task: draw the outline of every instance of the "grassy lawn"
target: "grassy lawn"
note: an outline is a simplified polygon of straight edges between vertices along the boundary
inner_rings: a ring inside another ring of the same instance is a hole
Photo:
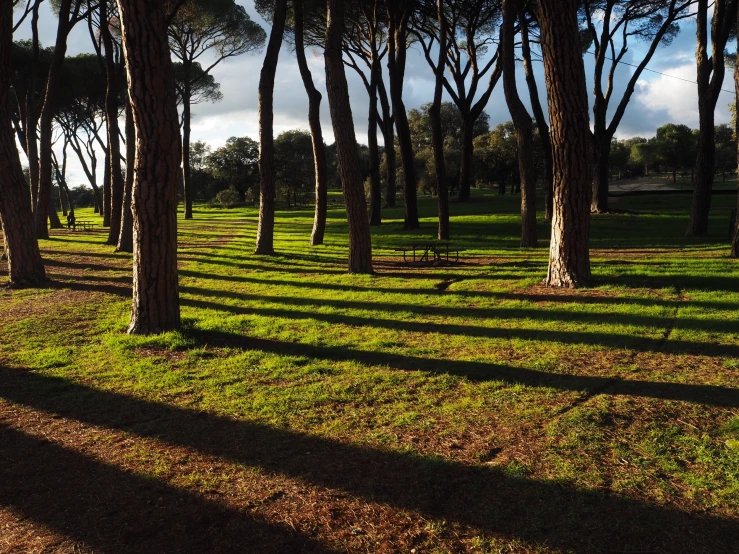
[[[449,267],[405,268],[393,248],[435,235],[435,200],[421,198],[422,229],[412,234],[401,231],[402,208],[385,211],[385,223],[374,231],[376,277],[346,275],[347,242],[343,211],[333,204],[324,247],[308,247],[313,209],[278,212],[275,257],[254,256],[257,209],[196,209],[195,220],[180,223],[180,289],[185,330],[149,338],[125,336],[130,302],[130,258],[104,245],[105,232],[56,232],[41,244],[51,282],[47,289],[0,292],[0,552],[578,552],[737,552],[739,548],[739,265],[727,257],[726,237],[734,195],[715,197],[710,238],[685,238],[690,195],[622,197],[615,206],[621,213],[593,217],[593,287],[573,292],[541,287],[548,257],[547,222],[540,221],[540,248],[519,249],[518,197],[478,192],[472,205],[452,205],[452,243],[465,249],[463,263]]]

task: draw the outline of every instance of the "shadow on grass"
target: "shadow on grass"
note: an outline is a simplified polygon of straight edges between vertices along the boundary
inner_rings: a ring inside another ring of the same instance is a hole
[[[232,509],[153,479],[122,470],[46,440],[28,435],[0,423],[0,504],[37,523],[54,530],[99,552],[160,552],[164,553],[245,552],[269,552],[277,554],[288,552],[336,552],[287,527],[270,524],[250,516],[245,511]],[[77,405],[95,409],[95,402],[105,400],[91,389],[77,390],[88,397]],[[8,386],[9,369],[1,368],[2,389]],[[76,403],[71,396],[63,401],[70,407]],[[45,394],[43,385],[36,393]],[[126,408],[118,403],[114,410]]]
[[[422,516],[470,526],[474,532],[527,540],[578,553],[621,550],[627,545],[645,550],[705,552],[731,552],[739,538],[739,522],[654,505],[604,492],[577,489],[567,484],[509,476],[497,468],[464,465],[438,458],[427,458],[346,443],[133,398],[26,371],[0,366],[0,396],[13,402],[92,425],[104,426],[173,444],[304,481],[309,484],[343,490],[350,495],[403,510],[419,511]],[[220,511],[183,493],[164,489],[167,493],[164,509],[152,514],[138,491],[162,487],[21,434],[3,429],[3,439],[8,448],[0,449],[1,500],[37,521],[90,541],[114,540],[111,528],[140,526],[151,534],[140,538],[143,549],[177,539],[177,530],[187,532],[190,519],[211,518],[210,533],[220,537],[226,530],[219,528]],[[294,536],[260,525],[264,540],[294,541]],[[99,473],[109,492],[89,478]],[[107,506],[107,498],[113,505],[103,513],[95,506]],[[37,499],[29,491],[44,491]],[[176,509],[168,515],[167,504]]]

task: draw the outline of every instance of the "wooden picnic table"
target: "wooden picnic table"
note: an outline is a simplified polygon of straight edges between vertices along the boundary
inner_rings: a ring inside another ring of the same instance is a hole
[[[450,242],[432,242],[414,243],[409,246],[394,249],[395,251],[402,252],[404,262],[409,265],[428,265],[450,263],[455,263],[459,261],[459,252],[465,250],[454,247]]]
[[[89,221],[82,220],[84,221],[76,221],[70,225],[72,230],[77,230],[79,229],[84,231],[88,231],[92,230],[96,223]]]

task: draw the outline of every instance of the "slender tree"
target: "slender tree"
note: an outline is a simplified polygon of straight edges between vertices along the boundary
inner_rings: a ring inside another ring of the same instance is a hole
[[[503,0],[503,22],[501,28],[500,53],[503,69],[504,93],[516,132],[521,198],[522,235],[521,242],[521,247],[536,247],[537,243],[536,226],[536,176],[534,168],[533,127],[531,117],[520,98],[517,88],[515,69],[515,30],[518,14],[523,4],[522,0]]]
[[[126,93],[125,111],[126,117],[125,129],[126,143],[126,169],[124,185],[124,193],[122,201],[120,230],[116,250],[120,252],[133,252],[133,227],[132,196],[135,173],[136,139],[136,133],[131,104]]]
[[[12,129],[12,112],[10,96],[12,67],[11,60],[13,29],[13,3],[8,0],[0,1],[0,216],[5,244],[5,255],[8,261],[10,286],[29,286],[38,285],[45,280],[45,272],[37,241],[34,235],[30,201]]]
[[[669,45],[680,30],[679,21],[692,16],[691,8],[698,0],[584,0],[582,10],[587,32],[594,45],[594,119],[593,126],[595,174],[591,211],[601,213],[608,210],[608,190],[610,178],[609,159],[612,141],[644,70],[660,46]],[[608,115],[614,92],[617,69],[636,39],[647,43],[644,53],[632,73],[609,122]]]
[[[707,234],[712,190],[715,168],[715,109],[725,76],[724,51],[733,27],[737,5],[736,0],[716,0],[712,3],[707,0],[698,0],[697,19],[697,48],[696,52],[700,132],[699,137],[693,184],[693,198],[687,236],[701,236]],[[711,47],[710,58],[708,52],[708,15],[709,3],[713,6],[710,37]]]
[[[131,322],[127,331],[133,334],[150,334],[178,328],[180,323],[177,264],[177,188],[180,172],[181,148],[175,94],[175,86],[166,32],[166,17],[162,3],[146,0],[117,0],[121,19],[123,43],[129,78],[128,89],[136,130],[137,149],[132,207],[134,219],[133,234],[133,298]]]
[[[294,0],[294,18],[295,50],[300,73],[309,101],[309,108],[308,117],[313,149],[315,173],[315,209],[314,222],[310,240],[312,246],[323,245],[326,223],[328,200],[328,168],[320,115],[320,110],[322,95],[316,88],[307,61],[305,51],[305,8],[306,0]]]
[[[343,0],[328,0],[328,11],[325,54],[326,84],[331,116],[336,143],[339,169],[346,205],[349,230],[349,273],[372,273],[372,254],[371,237],[360,167],[360,163],[343,60],[343,37],[345,26]]]
[[[554,176],[554,206],[549,267],[546,284],[555,287],[577,287],[587,285],[591,278],[589,252],[591,182],[591,135],[589,124],[587,91],[578,24],[576,0],[539,0],[538,7],[551,128]]]
[[[470,199],[473,175],[474,135],[475,123],[482,114],[502,73],[497,49],[484,64],[482,57],[496,41],[494,30],[500,22],[501,9],[500,0],[446,0],[445,11],[448,21],[448,37],[445,61],[449,74],[444,80],[445,89],[461,112],[463,124],[462,153],[458,199],[465,202]],[[426,16],[417,19],[414,31],[422,46],[427,61],[436,73],[437,65],[433,59],[431,46],[439,40],[439,28],[435,16],[428,16],[428,10]]]
[[[174,56],[182,65],[182,74],[179,83],[183,112],[182,140],[183,144],[183,177],[184,219],[192,219],[192,195],[190,184],[190,147],[193,88],[224,60],[256,50],[263,46],[266,36],[264,30],[250,18],[245,9],[233,0],[187,0],[179,8],[171,20],[168,30],[170,47]],[[193,66],[202,56],[211,56],[208,65],[198,72],[193,71]]]
[[[256,254],[273,255],[274,250],[275,197],[274,140],[274,87],[277,64],[285,30],[287,11],[287,0],[276,0],[270,35],[261,72],[259,84],[259,124],[260,146],[259,160],[260,182],[260,207],[256,246]]]
[[[403,101],[403,89],[409,40],[409,23],[416,7],[416,0],[385,0],[386,13],[388,21],[387,28],[388,68],[393,115],[398,137],[405,181],[404,186],[405,214],[404,228],[411,230],[419,227],[416,186],[417,182],[414,161],[413,148],[405,105]]]

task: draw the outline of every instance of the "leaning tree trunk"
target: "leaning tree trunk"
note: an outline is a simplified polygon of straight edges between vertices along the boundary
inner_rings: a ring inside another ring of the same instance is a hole
[[[372,55],[369,95],[368,140],[369,158],[370,165],[369,169],[370,191],[370,226],[377,226],[381,224],[382,194],[382,187],[380,175],[380,161],[379,148],[377,136],[378,128],[378,101],[377,96],[378,90],[378,80],[381,69],[380,62],[375,51]]]
[[[523,63],[530,100],[541,142],[543,153],[545,202],[545,220],[551,220],[553,213],[553,164],[549,125],[540,100],[537,82],[532,63],[526,10],[520,4],[518,17],[522,36],[521,44]]]
[[[462,127],[462,147],[458,199],[461,203],[471,200],[471,188],[473,168],[474,138],[474,123],[468,115],[463,114]]]
[[[145,0],[117,0],[121,19],[123,42],[129,77],[129,95],[136,128],[137,150],[132,206],[134,219],[133,286],[132,314],[128,332],[132,334],[150,334],[180,328],[177,263],[177,188],[180,172],[181,148],[175,92],[175,83],[168,44],[164,8],[162,4]]]
[[[192,96],[190,79],[189,62],[185,64],[184,78],[183,111],[182,146],[182,183],[184,214],[184,219],[192,219],[193,215],[192,210],[193,203],[192,198],[190,160],[191,124],[192,115],[191,112],[191,96]]]
[[[435,70],[435,85],[433,102],[429,111],[431,122],[435,174],[437,183],[437,192],[439,219],[437,236],[439,240],[449,240],[450,236],[449,221],[449,207],[448,188],[446,176],[446,167],[443,146],[443,133],[441,117],[441,110],[446,53],[447,37],[446,21],[443,11],[443,0],[437,0],[437,18],[439,26],[439,32],[438,61]]]
[[[120,144],[118,116],[119,94],[118,74],[114,56],[113,38],[109,27],[106,1],[100,3],[101,17],[101,32],[105,51],[106,89],[105,104],[109,165],[106,165],[106,171],[110,173],[110,196],[109,233],[106,244],[117,245],[120,233],[124,188],[120,154],[121,149]]]
[[[103,227],[110,227],[111,213],[111,173],[109,169],[111,164],[110,159],[110,149],[106,147],[104,162],[105,171],[103,172],[102,203]]]
[[[325,53],[326,85],[332,122],[336,143],[340,177],[346,205],[349,231],[349,273],[373,273],[371,237],[360,167],[360,162],[343,59],[344,8],[342,0],[329,0]]]
[[[135,126],[130,102],[126,92],[125,100],[126,124],[125,128],[126,134],[126,171],[122,207],[120,231],[116,251],[133,253],[133,216],[131,207],[132,201],[132,193],[135,174],[136,138]]]
[[[270,36],[261,72],[258,91],[259,99],[259,134],[260,140],[259,161],[260,183],[260,210],[255,253],[269,255],[274,254],[275,197],[276,193],[274,159],[274,132],[273,128],[274,110],[274,85],[277,65],[285,27],[287,0],[277,0],[275,8]]]
[[[608,212],[608,196],[610,176],[610,166],[609,162],[611,150],[611,139],[605,131],[599,131],[598,135],[594,136],[594,153],[593,151],[595,172],[592,188],[591,212],[600,214]]]
[[[10,100],[10,88],[13,15],[12,3],[8,1],[0,2],[0,217],[5,243],[5,253],[8,261],[10,286],[29,286],[41,284],[45,279],[45,271],[35,236],[29,195],[11,126],[12,112]]]
[[[405,73],[406,57],[406,24],[403,19],[399,24],[392,15],[390,18],[391,24],[388,30],[388,71],[390,79],[390,94],[405,178],[404,189],[405,211],[404,228],[410,230],[419,228],[416,187],[417,183],[412,139],[405,106],[403,100],[403,82]],[[387,5],[392,0],[385,0]]]
[[[385,151],[386,177],[385,190],[385,205],[391,208],[396,206],[397,177],[396,170],[397,166],[394,140],[395,136],[393,116],[383,78],[380,72],[378,87],[383,120],[382,132]]]
[[[520,98],[517,90],[515,69],[515,28],[518,0],[503,0],[503,22],[501,29],[500,54],[503,66],[504,93],[511,116],[516,130],[517,146],[517,151],[520,179],[522,227],[521,247],[536,247],[537,243],[536,214],[536,174],[534,169],[533,152],[533,127],[531,118]]]
[[[52,166],[53,120],[56,110],[58,91],[60,85],[64,60],[67,48],[67,39],[70,29],[69,19],[71,10],[72,0],[61,0],[58,15],[59,20],[53,58],[48,75],[43,107],[41,113],[39,129],[39,187],[37,200],[34,212],[37,238],[48,238],[47,218],[50,212],[51,200],[51,193],[53,178]],[[61,227],[61,222],[57,226],[52,217],[51,227]]]
[[[320,115],[321,94],[315,87],[305,54],[304,33],[304,13],[303,0],[296,0],[294,4],[295,30],[295,46],[299,69],[309,101],[309,110],[308,117],[313,149],[315,173],[315,209],[314,222],[310,242],[312,246],[322,245],[325,233],[328,199],[328,169]]]
[[[589,125],[588,101],[577,14],[577,0],[539,0],[539,15],[552,138],[554,181],[554,208],[549,266],[546,285],[558,287],[577,287],[586,285],[591,279],[589,252],[590,213],[592,173],[591,160],[592,141]]]

